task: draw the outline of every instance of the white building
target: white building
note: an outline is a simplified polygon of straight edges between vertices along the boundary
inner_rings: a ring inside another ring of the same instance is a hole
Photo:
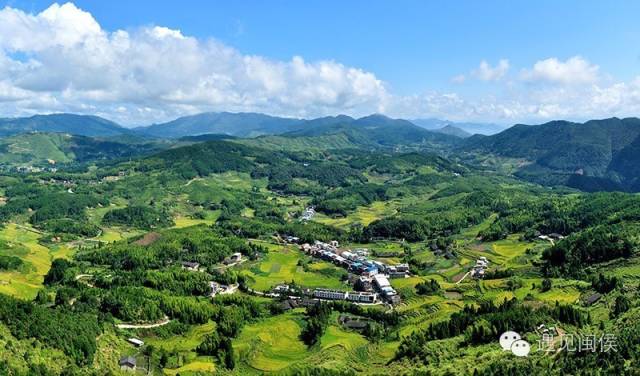
[[[347,298],[347,300],[360,303],[375,303],[377,300],[377,295],[376,293],[366,292],[349,292]]]
[[[347,298],[347,293],[343,291],[334,290],[326,289],[316,289],[313,294],[315,298],[333,300],[346,300]]]

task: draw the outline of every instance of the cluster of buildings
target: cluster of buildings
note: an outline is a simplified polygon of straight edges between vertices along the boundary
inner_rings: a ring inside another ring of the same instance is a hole
[[[489,264],[489,262],[486,257],[482,256],[476,262],[476,263],[471,272],[471,276],[474,278],[483,278],[485,274],[487,268]]]
[[[312,245],[306,243],[301,245],[300,249],[304,252],[310,255],[333,263],[344,268],[353,273],[366,277],[372,277],[378,274],[384,274],[391,278],[406,278],[409,274],[409,264],[388,265],[379,261],[369,259],[369,250],[364,248],[349,250],[343,250],[339,249],[339,243],[335,240],[328,243],[317,241]]]
[[[308,206],[310,207],[305,208],[300,217],[300,220],[303,221],[308,221],[312,220],[316,213],[315,208],[312,206]]]
[[[369,250],[362,248],[351,250],[341,250],[337,241],[326,243],[317,241],[312,245],[306,243],[300,246],[302,251],[310,255],[333,263],[346,269],[359,277],[360,289],[366,291],[359,293],[347,293],[340,291],[321,289],[314,291],[314,297],[323,299],[346,300],[362,303],[375,303],[378,296],[393,304],[399,303],[400,298],[389,282],[388,278],[406,278],[409,274],[409,264],[387,265],[382,262],[369,259]]]

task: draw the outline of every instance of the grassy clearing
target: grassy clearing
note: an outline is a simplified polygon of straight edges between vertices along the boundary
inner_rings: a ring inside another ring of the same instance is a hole
[[[372,205],[358,207],[358,208],[346,217],[338,218],[332,218],[319,213],[314,220],[321,223],[338,227],[346,228],[355,223],[359,223],[365,226],[378,219],[391,216],[397,213],[398,202],[390,201],[384,202],[378,201],[371,204]]]
[[[182,375],[186,376],[191,375],[212,374],[216,371],[216,367],[211,357],[197,357],[185,365],[181,367],[173,369],[164,369],[164,373],[167,375]]]
[[[213,332],[216,328],[216,324],[210,321],[209,323],[192,327],[186,334],[169,338],[145,337],[144,341],[158,348],[163,348],[168,351],[181,352],[188,352],[195,351],[196,347],[201,343],[206,334]]]

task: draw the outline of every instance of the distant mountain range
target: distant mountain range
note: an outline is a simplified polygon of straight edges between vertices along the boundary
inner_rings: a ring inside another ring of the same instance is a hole
[[[12,135],[37,131],[38,132],[46,132],[65,133],[93,137],[105,137],[136,133],[133,131],[123,127],[114,122],[95,116],[68,114],[53,114],[51,115],[36,115],[31,117],[21,118],[10,118],[0,119],[0,137],[4,137]]]
[[[296,126],[299,129],[282,134],[283,136],[294,137],[324,136],[335,134],[344,134],[353,143],[360,146],[381,147],[389,147],[419,144],[436,148],[459,144],[461,140],[457,137],[442,133],[425,130],[406,120],[394,119],[377,114],[357,119],[342,115],[334,117],[328,117],[310,120]]]
[[[242,138],[233,142],[268,148],[286,150],[364,148],[369,149],[382,148],[399,151],[422,149],[442,152],[460,157],[472,163],[490,155],[518,160],[514,172],[519,177],[546,185],[567,185],[586,190],[623,190],[640,191],[640,118],[594,120],[583,123],[554,121],[539,125],[519,124],[494,135],[469,134],[480,131],[492,132],[502,128],[495,124],[457,123],[434,119],[427,119],[412,121],[391,118],[381,115],[372,115],[357,119],[343,115],[308,120],[276,117],[257,113],[223,113],[202,114],[180,118],[170,122],[132,129],[125,128],[113,122],[99,117],[69,114],[39,115],[26,118],[0,119],[0,135],[4,140],[2,150],[6,153],[19,153],[21,144],[34,148],[33,155],[42,160],[36,149],[40,147],[54,151],[62,161],[65,156],[74,160],[110,158],[138,154],[127,145],[145,145],[148,151],[166,148],[168,144],[192,143],[213,140]],[[34,136],[34,132],[72,134],[75,138],[52,138],[48,140]],[[166,139],[164,145],[149,143],[154,138],[158,140]],[[17,136],[24,133],[32,135],[22,139]],[[97,154],[92,154],[90,148],[98,148]],[[22,161],[28,156],[16,157]]]
[[[413,123],[428,130],[436,130],[448,127],[451,127],[459,129],[469,134],[493,135],[503,131],[508,127],[500,125],[489,123],[459,122],[452,121],[433,118],[429,118],[427,119],[417,119],[409,120]]]
[[[304,120],[288,118],[276,117],[258,113],[237,113],[222,112],[218,113],[203,113],[179,118],[170,122],[143,127],[135,128],[136,132],[146,135],[161,138],[178,138],[188,136],[195,136],[207,134],[225,134],[240,137],[254,137],[262,135],[279,134],[293,130],[298,125],[304,122]]]

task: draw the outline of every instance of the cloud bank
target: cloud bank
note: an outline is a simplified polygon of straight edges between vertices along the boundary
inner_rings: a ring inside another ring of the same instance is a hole
[[[579,56],[562,60],[555,57],[546,58],[512,73],[510,61],[504,58],[493,65],[483,59],[478,67],[452,79],[460,90],[472,82],[489,87],[472,95],[429,88],[413,95],[395,95],[385,82],[373,73],[332,60],[308,61],[298,55],[285,62],[243,53],[214,39],[198,39],[162,26],[150,26],[127,30],[105,31],[91,14],[70,3],[62,5],[54,4],[36,15],[9,7],[0,10],[0,116],[22,116],[36,113],[67,112],[96,114],[127,124],[144,124],[204,111],[255,111],[284,116],[311,117],[343,113],[356,116],[377,112],[399,117],[440,117],[457,120],[494,121],[506,123],[517,121],[640,115],[640,77],[628,82],[614,82],[600,71],[600,67]]]

